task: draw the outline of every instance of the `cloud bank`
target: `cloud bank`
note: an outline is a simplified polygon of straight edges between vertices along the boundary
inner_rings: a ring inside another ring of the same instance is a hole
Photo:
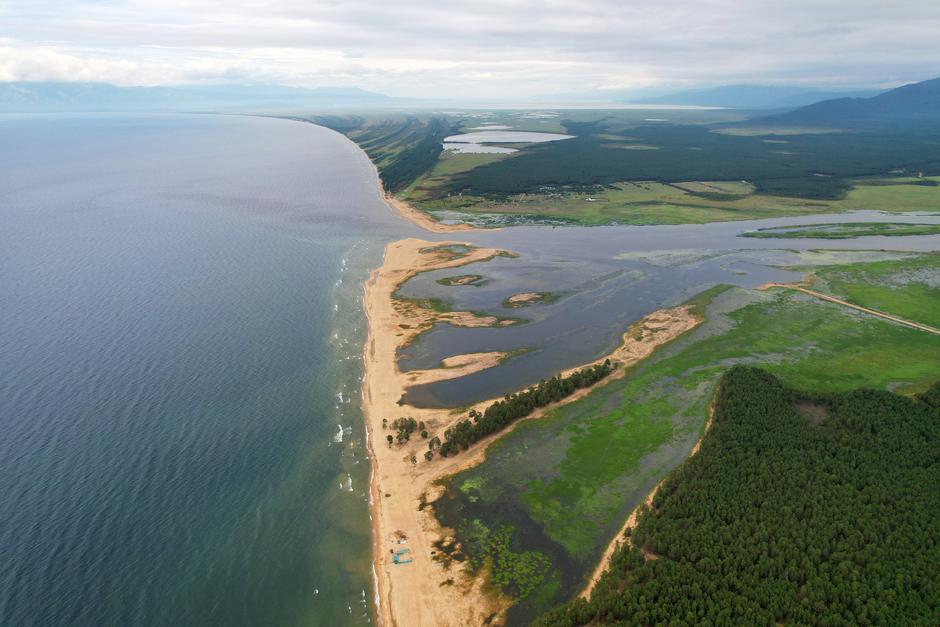
[[[828,88],[895,85],[940,75],[940,2],[902,5],[885,0],[676,0],[665,5],[632,0],[402,1],[281,0],[5,0],[0,6],[0,81],[98,81],[129,85],[147,85],[210,82],[275,83],[299,86],[353,85],[398,96],[502,99],[576,91],[733,83],[796,84]]]

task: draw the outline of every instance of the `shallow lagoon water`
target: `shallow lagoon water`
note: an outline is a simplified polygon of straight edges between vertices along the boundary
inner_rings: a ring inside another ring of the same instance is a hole
[[[496,125],[489,127],[480,127],[473,132],[445,137],[443,145],[443,150],[450,150],[458,153],[479,154],[507,154],[517,152],[516,148],[488,145],[499,143],[540,143],[568,139],[574,136],[555,133],[507,130],[510,127]]]
[[[444,142],[485,144],[486,143],[539,143],[573,138],[573,135],[540,132],[504,130],[484,130],[445,137]]]
[[[648,313],[683,302],[695,294],[719,283],[753,288],[771,281],[794,281],[803,275],[779,268],[801,260],[794,252],[816,249],[845,250],[934,250],[940,247],[939,236],[873,237],[845,240],[780,239],[766,240],[739,237],[739,233],[769,226],[841,221],[885,221],[885,215],[875,212],[855,212],[850,214],[810,216],[699,225],[558,228],[522,227],[466,235],[466,240],[483,245],[504,247],[521,255],[518,259],[500,258],[453,271],[441,271],[415,277],[400,290],[404,296],[448,299],[455,309],[487,312],[526,319],[523,325],[499,328],[458,328],[441,323],[400,353],[402,370],[434,367],[445,357],[475,351],[529,349],[502,365],[461,378],[411,388],[406,395],[408,402],[427,407],[462,406],[524,388],[563,369],[593,360],[613,349],[628,326]],[[546,290],[562,295],[558,302],[519,308],[503,308],[503,301],[515,293]],[[437,285],[437,279],[466,272],[481,274],[487,281],[482,287]],[[939,216],[907,215],[890,217],[892,221],[940,223]]]
[[[441,144],[444,150],[465,154],[510,154],[518,151],[518,149],[500,146],[494,146],[477,143],[450,142]]]

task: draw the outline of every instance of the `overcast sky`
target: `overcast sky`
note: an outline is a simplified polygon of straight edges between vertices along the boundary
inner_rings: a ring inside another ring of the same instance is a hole
[[[356,86],[397,96],[508,98],[587,90],[748,83],[804,84],[826,88],[893,85],[940,76],[940,0],[913,2],[858,0],[567,0],[517,1],[407,0],[0,0],[0,81],[96,81],[144,85],[204,82],[276,83],[301,86]]]

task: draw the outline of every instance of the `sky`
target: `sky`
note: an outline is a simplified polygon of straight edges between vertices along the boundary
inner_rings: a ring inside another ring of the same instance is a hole
[[[411,0],[0,0],[0,81],[62,81],[107,82],[124,85],[167,85],[205,83],[281,84],[306,87],[353,86],[401,97],[436,98],[523,98],[537,95],[750,83],[800,85],[825,89],[892,86],[940,76],[940,0],[904,4],[893,0],[672,0],[665,2],[626,0],[517,1]]]

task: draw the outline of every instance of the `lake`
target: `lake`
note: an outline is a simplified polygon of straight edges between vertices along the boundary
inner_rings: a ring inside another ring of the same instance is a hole
[[[67,117],[0,116],[0,252],[0,422],[4,435],[0,448],[0,623],[7,625],[369,625],[371,585],[367,485],[369,473],[358,401],[364,324],[360,308],[362,279],[379,263],[386,240],[411,232],[379,199],[372,166],[355,146],[326,128],[275,119],[208,116],[83,116]]]

